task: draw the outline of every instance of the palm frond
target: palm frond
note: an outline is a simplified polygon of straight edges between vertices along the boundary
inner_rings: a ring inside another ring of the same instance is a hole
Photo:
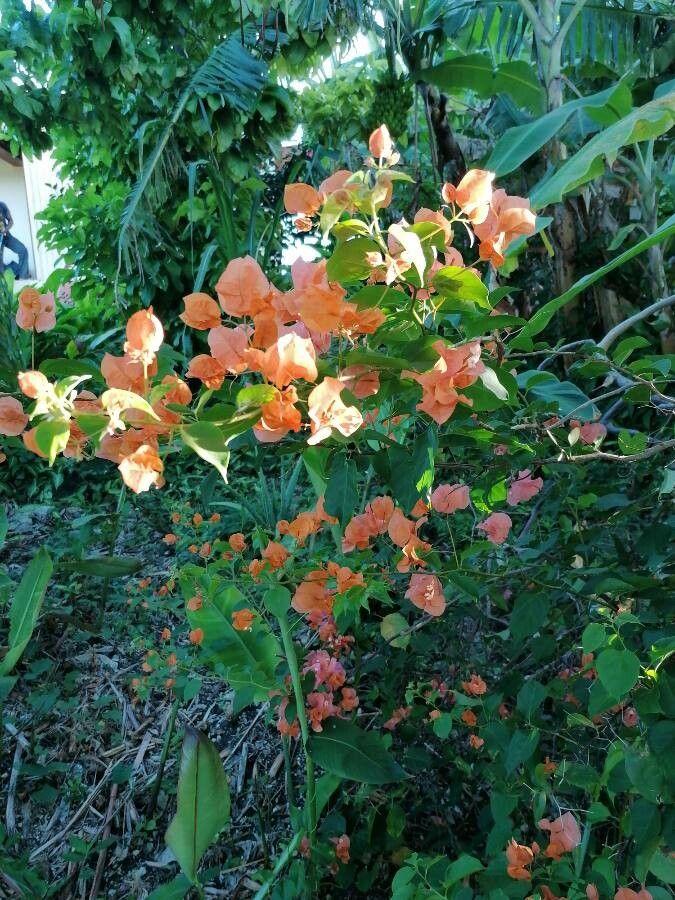
[[[136,225],[148,228],[148,218],[140,213],[148,188],[156,174],[160,171],[160,177],[156,178],[155,188],[160,200],[164,192],[160,187],[163,183],[167,192],[167,180],[161,177],[161,164],[175,128],[193,94],[200,98],[210,94],[219,94],[231,107],[245,113],[252,112],[259,93],[265,85],[267,74],[267,66],[252,56],[234,37],[229,37],[215,48],[209,56],[194,73],[178,98],[176,104],[157,141],[143,165],[137,181],[127,199],[121,221],[118,239],[118,278],[124,261],[133,256],[134,233]]]

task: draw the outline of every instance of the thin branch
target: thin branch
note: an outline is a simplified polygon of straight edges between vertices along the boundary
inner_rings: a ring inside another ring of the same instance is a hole
[[[562,463],[584,463],[596,460],[604,460],[620,462],[635,462],[644,460],[661,453],[669,449],[675,448],[675,440],[670,440],[650,447],[638,453],[625,455],[609,453],[602,451],[597,451],[582,455],[572,457],[558,456],[550,457],[538,462],[547,464]]]
[[[641,310],[632,316],[612,328],[599,343],[598,347],[606,351],[615,342],[617,338],[630,329],[633,325],[659,311],[675,304],[675,293]]]

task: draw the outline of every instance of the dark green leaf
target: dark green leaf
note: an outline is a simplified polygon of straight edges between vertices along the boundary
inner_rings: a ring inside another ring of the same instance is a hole
[[[179,863],[183,872],[192,883],[196,883],[199,864],[204,853],[230,819],[230,795],[227,780],[217,748],[204,734],[188,726],[185,731],[179,775],[176,815],[166,831],[166,841]]]
[[[309,749],[316,763],[328,772],[343,778],[369,784],[384,784],[404,779],[406,775],[386,749],[382,739],[377,733],[364,731],[351,722],[338,719],[331,719],[324,723],[323,732],[311,735]]]

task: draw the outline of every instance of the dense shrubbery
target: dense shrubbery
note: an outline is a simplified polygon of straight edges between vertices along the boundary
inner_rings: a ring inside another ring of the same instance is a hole
[[[315,495],[297,508],[297,464],[283,506],[261,521],[254,510],[231,532],[219,511],[207,518],[178,504],[163,541],[176,550],[176,568],[154,594],[165,604],[166,626],[130,687],[140,698],[157,689],[192,697],[197,669],[207,666],[235,692],[236,708],[266,702],[286,756],[290,839],[261,895],[315,896],[324,878],[342,890],[410,897],[666,897],[670,876],[667,748],[672,738],[665,540],[671,474],[656,478],[648,462],[674,446],[660,422],[667,378],[663,357],[639,355],[643,340],[616,335],[574,351],[566,380],[552,374],[556,351],[534,342],[539,326],[496,310],[505,289],[489,290],[479,272],[486,264],[501,267],[514,240],[538,230],[529,202],[496,188],[490,172],[471,169],[458,185],[444,184],[439,208],[418,210],[412,224],[386,220],[393,195],[411,188],[385,126],[373,132],[365,169],[338,172],[319,186],[288,185],[284,203],[300,233],[319,227],[337,240],[328,261],[293,264],[291,290],[279,291],[251,256],[231,260],[215,286],[218,302],[204,292],[187,295],[182,321],[206,336],[208,345],[180,373],[152,308],[131,315],[121,356],[106,351],[97,374],[85,360],[49,364],[50,379],[35,366],[17,375],[28,408],[7,394],[0,403],[0,426],[10,455],[24,447],[53,463],[61,452],[86,468],[95,456],[116,462],[125,485],[137,494],[179,479],[185,447],[227,477],[232,442],[252,439],[303,464]],[[198,884],[201,858],[229,820],[229,791],[218,754],[205,735],[188,730],[185,736],[176,814],[166,836],[183,872],[174,886]],[[32,353],[55,323],[55,297],[31,289],[20,294],[16,323],[33,335]],[[607,400],[625,394],[642,426],[608,434]],[[34,580],[32,618],[51,571],[49,559],[37,556],[25,578]],[[302,746],[305,768],[298,800],[290,758],[295,741]],[[621,378],[622,387],[590,399],[580,386]],[[10,631],[6,677],[25,647],[24,636]],[[460,229],[472,235],[472,258],[464,260],[452,242]],[[285,865],[284,889],[271,886]],[[236,493],[237,451],[229,478]]]

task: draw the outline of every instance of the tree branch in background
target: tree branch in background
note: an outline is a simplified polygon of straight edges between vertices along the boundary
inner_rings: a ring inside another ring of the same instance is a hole
[[[630,329],[633,325],[642,320],[659,311],[675,304],[675,293],[660,300],[649,306],[639,311],[635,314],[612,328],[599,343],[598,346],[605,351],[624,333]]]

